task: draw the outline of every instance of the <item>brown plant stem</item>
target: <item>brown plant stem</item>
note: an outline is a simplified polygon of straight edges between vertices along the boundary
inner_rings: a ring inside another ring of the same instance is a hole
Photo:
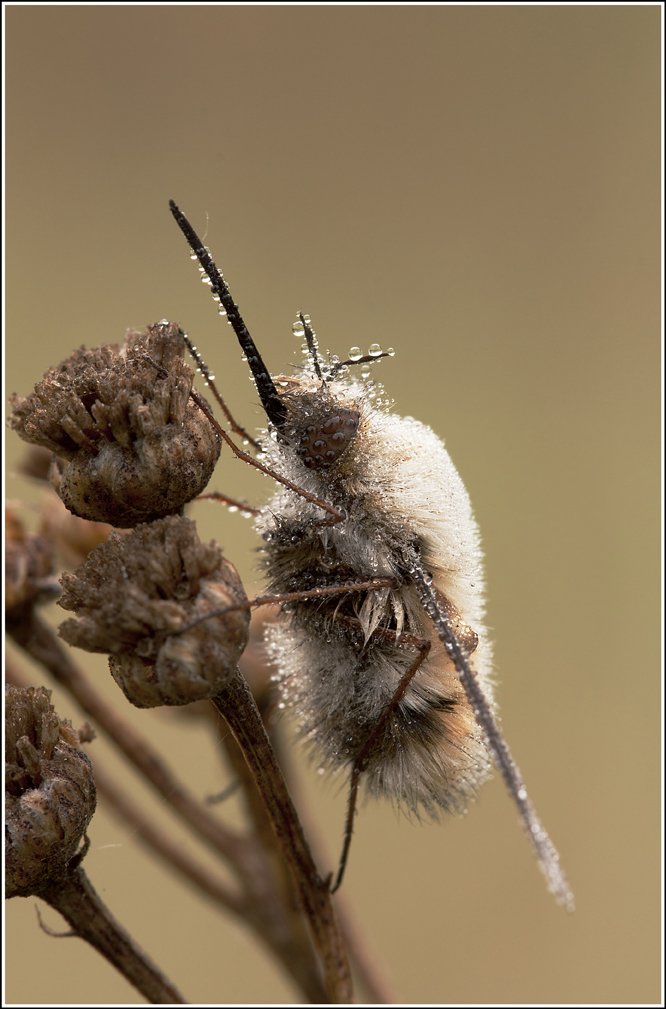
[[[161,828],[155,826],[137,804],[128,799],[126,792],[115,784],[113,777],[100,767],[100,761],[96,760],[93,765],[95,781],[98,792],[108,804],[121,822],[129,826],[138,839],[160,857],[160,859],[195,886],[203,895],[219,904],[231,913],[243,917],[245,913],[244,901],[221,880],[184,851],[181,846],[170,840],[169,835]]]
[[[275,836],[254,780],[240,748],[232,736],[220,738],[217,720],[213,723],[216,735],[223,745],[235,775],[241,784],[247,812],[255,827],[256,839],[261,843],[264,860],[271,863],[252,877],[253,889],[256,885],[255,899],[262,899],[258,886],[273,887],[273,906],[275,902],[275,888],[292,893],[294,886],[293,879],[283,860],[274,858],[275,852]],[[337,894],[335,903],[338,922],[356,979],[364,990],[368,1002],[374,1005],[393,1004],[395,999],[367,945],[356,926],[344,894]],[[273,915],[280,912],[290,930],[285,938],[293,952],[289,961],[295,964],[298,951],[303,949],[303,938],[310,945],[309,936],[303,932],[303,921],[292,901],[283,902],[279,908],[272,907]],[[258,704],[270,739],[283,773],[290,787],[288,759],[280,745],[280,738],[272,733],[260,700]],[[316,841],[314,827],[301,812],[300,818],[316,861],[321,865],[322,859],[318,853],[321,845]],[[320,998],[300,981],[301,985],[313,1002],[322,1002]],[[247,663],[248,649],[241,660]],[[270,873],[270,882],[264,878]],[[210,708],[213,718],[217,714]],[[263,882],[258,884],[259,875]]]
[[[31,609],[18,620],[8,621],[8,630],[14,641],[36,661],[45,667],[53,677],[77,702],[81,708],[113,742],[187,825],[193,831],[241,872],[249,871],[244,851],[245,843],[243,838],[231,832],[217,820],[179,783],[147,740],[133,729],[102,697],[92,686],[61,643],[49,625]]]
[[[115,919],[97,894],[80,865],[39,896],[59,912],[73,928],[75,934],[88,942],[99,952],[152,1004],[185,1004],[186,1000],[175,987],[150,960]]]
[[[247,839],[256,854],[255,872],[245,880],[248,898],[248,916],[271,944],[277,956],[288,965],[290,972],[310,1001],[316,1004],[327,1001],[327,993],[323,986],[319,962],[312,944],[309,930],[300,910],[294,879],[279,850],[269,815],[252,773],[235,738],[226,732],[223,743],[235,776],[240,784],[246,812],[253,828]],[[211,715],[216,718],[216,730],[219,737],[219,718],[216,711],[211,708]]]
[[[33,659],[45,667],[59,684],[70,693],[82,709],[117,746],[190,827],[236,867],[248,896],[240,906],[238,897],[228,892],[218,895],[229,910],[237,910],[241,918],[251,925],[278,958],[290,975],[314,1003],[326,1001],[327,992],[313,960],[314,950],[285,937],[284,929],[271,920],[269,904],[259,902],[260,879],[257,875],[259,845],[253,839],[231,834],[177,783],[160,757],[144,739],[110,707],[90,684],[50,627],[32,609],[17,620],[8,621],[8,629],[13,639]],[[216,896],[217,886],[206,888],[207,896]],[[148,832],[138,827],[148,844]],[[272,907],[276,907],[276,896],[273,892]],[[191,878],[191,867],[185,872]]]
[[[227,723],[239,744],[261,795],[281,852],[293,875],[302,906],[310,928],[314,945],[321,959],[324,984],[330,1003],[344,1003],[352,1001],[351,975],[344,946],[335,917],[327,881],[321,879],[305,839],[299,820],[252,694],[241,672],[237,671],[223,692],[213,699],[213,703]]]
[[[268,888],[258,878],[266,875],[256,871],[252,874],[252,892],[247,892],[248,880],[244,880],[246,891],[244,895],[235,894],[215,875],[207,870],[168,838],[165,832],[154,827],[135,803],[129,802],[124,792],[115,785],[111,776],[101,769],[98,760],[94,765],[95,782],[99,793],[124,823],[131,826],[139,839],[173,869],[186,879],[206,898],[214,901],[237,918],[243,924],[252,927],[279,961],[291,979],[296,982],[310,1001],[318,1004],[327,998],[317,970],[318,964],[307,935],[305,949],[294,942],[289,928],[285,929],[284,916],[288,915],[301,925],[302,919],[291,906],[284,908],[284,899]],[[248,847],[259,848],[259,842],[253,837],[247,837]]]
[[[248,780],[245,784],[255,799],[252,803],[257,819],[261,818],[271,837],[249,835],[246,840],[248,851],[252,851],[253,871],[243,876],[244,894],[233,892],[227,885],[171,840],[164,830],[156,828],[137,804],[128,799],[126,791],[115,784],[114,777],[104,770],[99,760],[94,760],[94,776],[98,793],[123,823],[131,829],[138,839],[172,869],[186,879],[204,896],[236,916],[242,925],[251,926],[278,960],[290,978],[297,983],[311,1003],[325,1003],[327,996],[322,984],[318,961],[302,916],[284,885],[284,872],[279,873],[280,887],[266,864],[267,859],[284,866],[276,850],[275,839],[253,779],[232,736],[228,736],[229,748],[235,753],[234,769]],[[29,686],[28,679],[7,656],[6,679],[16,686]],[[209,709],[218,729],[220,720],[213,709]]]

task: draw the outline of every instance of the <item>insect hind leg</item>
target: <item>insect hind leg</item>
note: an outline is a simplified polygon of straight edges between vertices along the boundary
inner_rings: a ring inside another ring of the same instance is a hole
[[[351,772],[342,849],[334,882],[331,887],[332,894],[341,886],[347,864],[351,843],[357,806],[358,790],[362,774],[381,735],[419,669],[429,654],[432,645],[428,639],[405,633],[399,636],[396,631],[384,628],[376,628],[373,634],[392,642],[416,649],[417,653],[414,659],[402,676],[391,697],[364,743],[355,756]],[[348,618],[340,617],[341,621],[359,623]]]

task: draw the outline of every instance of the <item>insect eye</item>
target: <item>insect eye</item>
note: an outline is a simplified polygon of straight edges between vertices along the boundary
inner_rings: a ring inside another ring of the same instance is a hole
[[[334,464],[350,445],[358,429],[359,419],[358,411],[347,409],[341,409],[325,418],[319,426],[309,425],[301,435],[297,449],[298,454],[309,469],[324,469]]]

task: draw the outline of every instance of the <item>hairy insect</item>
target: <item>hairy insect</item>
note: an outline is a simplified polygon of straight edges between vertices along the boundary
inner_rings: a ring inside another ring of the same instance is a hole
[[[170,208],[244,352],[268,421],[258,460],[226,440],[240,456],[274,477],[278,485],[273,497],[257,514],[256,526],[263,539],[263,560],[269,594],[254,602],[281,602],[281,619],[268,632],[267,643],[285,705],[294,711],[303,734],[330,770],[348,769],[350,787],[342,853],[334,888],[341,883],[351,841],[359,784],[363,781],[370,794],[387,797],[409,811],[435,817],[443,811],[462,811],[496,763],[516,804],[552,894],[570,910],[574,900],[554,848],[529,799],[521,774],[499,729],[495,713],[491,646],[484,623],[484,581],[480,541],[468,494],[441,440],[425,424],[393,414],[354,369],[391,354],[373,345],[366,356],[355,348],[346,361],[320,355],[309,317],[299,313],[293,331],[304,338],[308,354],[304,365],[292,375],[271,377],[210,254],[174,202]],[[201,370],[210,379],[204,362],[187,341]],[[235,431],[240,429],[223,407]]]

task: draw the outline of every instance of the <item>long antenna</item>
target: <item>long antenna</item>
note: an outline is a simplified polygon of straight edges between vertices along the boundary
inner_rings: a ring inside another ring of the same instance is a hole
[[[173,200],[169,200],[169,207],[176,221],[202,268],[210,280],[212,291],[219,299],[233,328],[254,377],[261,401],[268,418],[278,429],[284,426],[287,416],[287,410],[278,393],[271,377],[232,297],[229,288],[205,246],[185,216]]]

